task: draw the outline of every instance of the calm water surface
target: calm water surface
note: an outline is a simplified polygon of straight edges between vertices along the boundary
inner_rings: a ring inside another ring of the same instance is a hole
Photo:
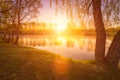
[[[72,37],[74,36],[69,37],[63,36],[44,36],[38,35],[40,36],[36,35],[32,36],[33,35],[23,35],[25,36],[21,36],[19,42],[20,45],[32,47],[39,49],[45,50],[56,53],[56,54],[61,55],[65,57],[66,57],[79,60],[85,60],[94,59],[94,53],[95,45],[95,41],[96,41],[94,37],[82,37],[78,36],[74,37],[76,36]],[[107,39],[106,46],[106,53],[111,42],[111,39]]]

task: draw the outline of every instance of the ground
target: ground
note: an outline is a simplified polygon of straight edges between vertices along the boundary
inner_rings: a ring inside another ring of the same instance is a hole
[[[17,45],[7,44],[0,40],[0,80],[120,80],[120,72],[119,70],[115,70],[103,64],[96,63],[94,60],[84,61],[79,61],[66,58],[63,57],[59,55],[45,51],[32,48],[28,47],[25,47]]]

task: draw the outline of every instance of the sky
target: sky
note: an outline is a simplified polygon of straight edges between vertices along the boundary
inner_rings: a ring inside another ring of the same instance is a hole
[[[40,14],[38,18],[39,23],[40,22],[53,23],[57,23],[68,22],[66,17],[65,14],[62,14],[58,13],[55,17],[56,11],[55,10],[55,6],[56,5],[52,4],[52,8],[50,8],[50,1],[48,0],[41,0],[42,5],[43,3],[43,7],[40,11]]]
[[[60,23],[58,24],[63,23],[69,23],[69,21],[65,15],[66,14],[62,14],[60,13],[56,16],[55,17],[56,11],[55,10],[55,6],[56,5],[52,4],[52,8],[50,8],[50,0],[41,0],[42,5],[43,3],[43,7],[44,8],[40,9],[40,13],[37,20],[39,22],[52,23]],[[78,24],[78,21],[74,21],[77,22]]]

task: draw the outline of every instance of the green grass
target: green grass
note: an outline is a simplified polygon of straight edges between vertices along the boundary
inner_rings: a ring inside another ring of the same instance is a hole
[[[115,70],[113,70],[110,68],[101,64],[99,64],[92,60],[90,61],[77,61],[62,57],[53,53],[47,52],[48,51],[39,50],[32,48],[31,48],[20,46],[9,44],[5,44],[1,39],[0,42],[0,80],[120,80],[120,72]]]

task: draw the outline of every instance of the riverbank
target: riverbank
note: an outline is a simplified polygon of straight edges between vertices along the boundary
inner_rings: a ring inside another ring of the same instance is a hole
[[[0,76],[0,80],[120,80],[120,72],[112,69],[101,64],[99,64],[94,61],[79,61],[73,60],[57,55],[56,54],[45,51],[32,48],[9,44],[4,43],[1,39],[0,41]]]

